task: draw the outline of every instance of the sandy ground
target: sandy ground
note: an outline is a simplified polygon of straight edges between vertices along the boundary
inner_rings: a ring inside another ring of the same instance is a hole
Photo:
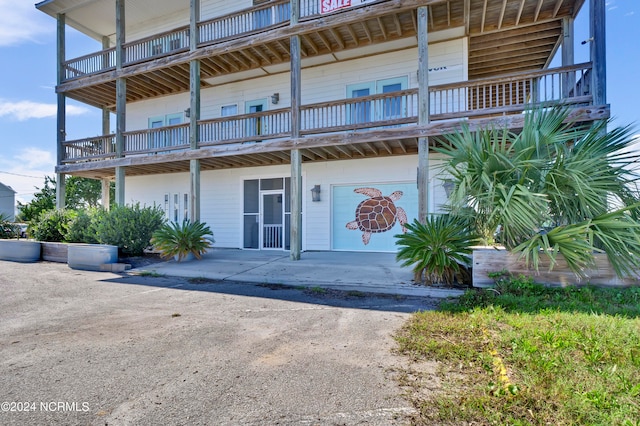
[[[392,335],[415,310],[434,308],[433,299],[367,296],[237,283],[197,282],[179,278],[134,276],[70,270],[65,264],[48,263],[24,264],[0,261],[0,425],[52,424],[135,425],[379,425],[406,424],[413,411],[392,376],[407,361],[394,355]]]

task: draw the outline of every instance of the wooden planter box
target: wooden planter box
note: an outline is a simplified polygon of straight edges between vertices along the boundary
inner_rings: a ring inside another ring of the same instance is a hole
[[[37,241],[8,239],[0,239],[0,260],[20,262],[38,262],[41,258],[41,243]]]
[[[486,248],[473,250],[473,269],[472,278],[474,287],[489,287],[494,285],[494,280],[487,275],[490,273],[505,270],[514,275],[521,275],[531,276],[536,282],[553,285],[563,286],[589,283],[596,285],[616,287],[622,287],[636,285],[640,285],[640,277],[620,279],[616,275],[605,254],[595,254],[596,268],[587,271],[587,278],[579,279],[568,267],[563,257],[559,255],[557,259],[557,263],[553,270],[549,271],[550,260],[545,256],[541,256],[538,272],[532,269],[526,268],[524,260],[519,260],[517,255],[503,249]]]
[[[68,257],[68,243],[54,242],[41,242],[42,248],[42,259],[46,261],[62,263],[67,263]]]

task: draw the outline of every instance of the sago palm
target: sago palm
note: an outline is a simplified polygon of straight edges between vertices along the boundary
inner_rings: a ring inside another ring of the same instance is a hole
[[[187,255],[192,254],[198,259],[212,246],[213,241],[213,233],[207,225],[198,221],[192,222],[186,219],[181,223],[169,223],[165,224],[153,234],[151,241],[152,245],[161,252],[161,256],[167,258],[176,257],[178,261],[182,261]]]
[[[400,246],[396,256],[398,260],[403,260],[402,266],[413,266],[414,276],[414,281],[418,283],[423,281],[423,275],[427,284],[442,283],[449,285],[453,284],[456,275],[470,266],[471,246],[478,241],[470,232],[469,224],[462,216],[442,215],[430,215],[426,219],[424,224],[415,219],[411,224],[405,224],[406,233],[396,235],[396,245]]]

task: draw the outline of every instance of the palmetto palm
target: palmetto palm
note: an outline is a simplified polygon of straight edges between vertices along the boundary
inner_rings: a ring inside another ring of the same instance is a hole
[[[470,215],[478,231],[488,243],[495,238],[508,249],[518,252],[537,269],[540,251],[554,258],[557,253],[563,253],[573,271],[580,275],[593,263],[593,252],[605,250],[618,275],[631,275],[639,270],[637,257],[640,253],[640,197],[636,184],[638,176],[634,169],[639,163],[638,153],[629,150],[633,140],[629,126],[606,131],[607,122],[599,122],[591,127],[575,125],[570,119],[566,108],[527,111],[522,132],[516,133],[503,129],[491,128],[476,132],[465,129],[460,133],[447,136],[438,151],[446,156],[444,168],[454,184],[450,200],[452,214]]]

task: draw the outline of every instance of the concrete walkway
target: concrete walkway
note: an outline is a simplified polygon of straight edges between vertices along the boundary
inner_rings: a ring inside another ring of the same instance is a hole
[[[410,268],[402,267],[396,262],[394,253],[326,252],[303,252],[299,261],[291,261],[288,252],[278,251],[262,251],[227,249],[214,249],[203,256],[202,260],[193,260],[184,262],[168,261],[134,269],[132,273],[156,273],[169,276],[204,278],[225,281],[278,284],[294,286],[330,288],[348,291],[355,291],[441,298],[461,295],[462,291],[457,289],[439,288],[415,285],[412,280],[413,275]]]

